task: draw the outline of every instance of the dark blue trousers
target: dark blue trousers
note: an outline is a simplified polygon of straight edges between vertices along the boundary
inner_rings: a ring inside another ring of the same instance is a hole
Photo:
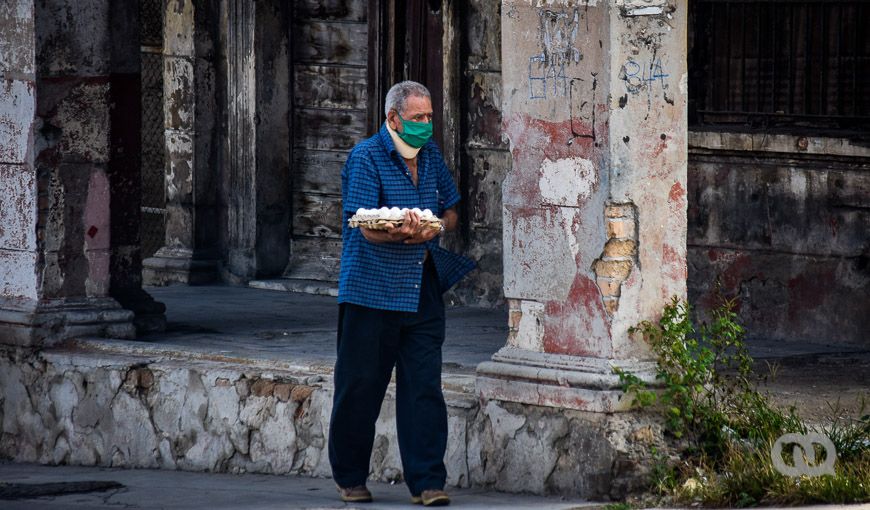
[[[396,412],[398,439],[405,481],[413,495],[418,495],[424,490],[443,488],[446,480],[446,469],[443,461],[447,439],[447,412],[441,388],[442,347],[445,335],[445,310],[436,272],[430,258],[425,264],[417,313],[380,310],[346,303],[340,305],[338,329],[338,354],[334,374],[334,397],[329,434],[329,455],[334,479],[339,486],[348,487],[366,484],[375,433],[375,425],[394,365],[396,369]]]

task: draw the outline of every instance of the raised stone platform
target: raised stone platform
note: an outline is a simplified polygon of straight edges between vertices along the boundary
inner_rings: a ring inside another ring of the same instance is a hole
[[[39,351],[6,348],[0,357],[0,419],[3,425],[0,455],[20,462],[175,469],[199,471],[268,473],[330,476],[325,437],[331,410],[336,307],[334,298],[222,286],[150,288],[156,299],[167,304],[167,332],[135,341],[86,338]],[[448,405],[450,436],[446,459],[451,486],[488,487],[517,492],[574,494],[589,498],[617,497],[637,481],[636,460],[647,448],[643,442],[629,444],[625,437],[652,438],[659,430],[636,416],[582,412],[480,400],[475,392],[475,368],[503,345],[507,327],[505,311],[451,307],[445,344],[443,384]],[[371,477],[383,481],[401,481],[401,466],[395,434],[393,390],[391,386],[378,423]]]
[[[330,363],[238,358],[224,354],[177,350],[170,346],[130,341],[85,339],[35,353],[5,348],[0,359],[0,385],[3,389],[1,455],[17,462],[173,469],[219,472],[241,472],[330,476],[325,440],[332,400]],[[645,442],[658,434],[658,428],[635,415],[590,413],[478,400],[474,393],[474,376],[460,372],[444,374],[445,396],[448,404],[450,438],[446,457],[449,485],[461,487],[492,487],[500,490],[541,494],[564,493],[591,498],[618,497],[638,482],[637,460],[647,449]],[[371,477],[381,481],[401,481],[401,467],[395,434],[394,390],[391,386],[378,422]]]

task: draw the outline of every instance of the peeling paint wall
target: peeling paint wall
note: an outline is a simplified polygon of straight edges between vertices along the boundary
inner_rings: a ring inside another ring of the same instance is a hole
[[[36,168],[34,164],[33,141],[36,118],[35,77],[36,58],[34,8],[32,1],[20,0],[0,4],[0,296],[13,299],[34,299],[38,297],[37,262],[38,257],[37,224],[38,193]]]
[[[641,5],[613,3],[560,2],[533,4],[518,2],[503,2],[502,30],[511,34],[512,48],[503,52],[504,120],[513,160],[503,186],[504,218],[505,294],[511,304],[514,345],[550,353],[609,358],[645,357],[645,347],[629,339],[628,328],[641,320],[655,317],[672,295],[685,296],[685,163],[686,139],[685,38],[679,36],[687,21],[684,2],[648,2]],[[535,311],[534,326],[523,315]]]
[[[473,0],[461,3],[458,34],[462,37],[459,63],[461,75],[460,119],[458,123],[461,127],[459,168],[460,178],[458,183],[462,197],[463,236],[465,243],[460,249],[477,263],[477,269],[462,281],[447,297],[449,302],[481,306],[500,306],[504,305],[502,246],[502,183],[512,164],[507,142],[503,137],[502,114],[501,2],[489,0]]]
[[[870,235],[870,150],[836,138],[692,132],[689,172],[689,295],[703,313],[718,304],[717,281],[724,295],[737,298],[739,316],[751,337],[837,344],[869,345],[870,321]]]

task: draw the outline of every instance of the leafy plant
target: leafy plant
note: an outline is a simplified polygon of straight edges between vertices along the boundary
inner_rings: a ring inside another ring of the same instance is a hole
[[[641,334],[657,357],[656,378],[661,388],[653,391],[636,375],[615,368],[624,392],[633,396],[632,405],[653,408],[663,416],[666,428],[677,442],[681,460],[678,464],[671,463],[654,447],[651,485],[657,492],[690,504],[742,507],[764,504],[843,503],[870,501],[870,415],[861,410],[859,419],[849,419],[832,406],[833,419],[827,427],[811,428],[800,419],[794,408],[778,409],[757,389],[760,378],[753,371],[754,362],[744,342],[745,329],[738,323],[733,301],[724,299],[721,306],[711,312],[711,322],[696,326],[691,319],[691,308],[687,302],[673,298],[657,322],[645,321],[631,330],[632,334]],[[835,476],[791,478],[778,472],[771,462],[771,447],[780,436],[787,433],[806,433],[810,430],[827,434],[839,453]]]

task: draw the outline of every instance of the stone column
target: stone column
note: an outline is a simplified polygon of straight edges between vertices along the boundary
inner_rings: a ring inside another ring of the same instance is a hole
[[[218,216],[217,212],[218,152],[216,121],[218,117],[215,70],[215,46],[219,7],[218,0],[164,0],[164,114],[166,149],[166,216],[165,245],[143,263],[143,277],[146,284],[161,285],[172,283],[198,284],[214,280],[217,274]]]
[[[109,0],[13,0],[0,5],[0,125],[0,342],[21,345],[43,345],[74,336],[101,335],[126,338],[134,336],[133,313],[122,308],[110,295],[113,268],[112,207],[113,200],[111,167],[116,153],[113,118],[118,81],[113,79],[113,48],[127,43],[112,39],[113,11]]]
[[[265,0],[257,2],[225,2],[224,27],[221,47],[227,53],[220,58],[225,63],[227,128],[223,143],[225,163],[222,195],[226,204],[225,231],[227,251],[224,278],[233,281],[246,282],[254,278],[279,276],[288,263],[290,244],[290,103],[291,99],[289,27],[291,7],[285,0]]]
[[[110,222],[112,245],[110,262],[111,278],[110,293],[123,307],[133,311],[138,333],[165,330],[165,305],[154,300],[142,287],[141,233],[142,165],[141,129],[142,105],[140,31],[138,2],[110,2],[112,44],[111,50],[110,94],[111,156],[108,168],[112,201]]]
[[[656,319],[672,296],[686,296],[686,30],[687,4],[685,0],[556,1],[539,8],[525,0],[502,1],[504,121],[514,165],[503,183],[504,259],[504,286],[510,309],[510,331],[506,346],[478,368],[478,391],[483,398],[600,412],[627,408],[612,370],[614,364],[652,380],[654,363],[645,342],[627,331],[643,319]]]

